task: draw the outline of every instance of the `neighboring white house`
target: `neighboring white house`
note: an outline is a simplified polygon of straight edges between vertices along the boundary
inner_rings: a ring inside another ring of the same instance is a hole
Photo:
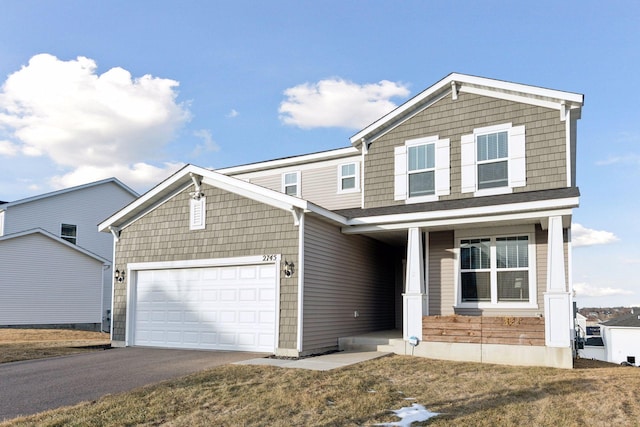
[[[606,356],[606,361],[608,362],[620,364],[625,362],[634,365],[640,364],[640,309],[635,308],[629,314],[618,317],[601,324],[602,335]]]
[[[0,204],[0,326],[23,326],[28,325],[65,326],[89,329],[107,329],[110,319],[111,301],[113,242],[110,236],[98,232],[97,224],[138,197],[137,193],[115,178],[104,180],[11,202]]]

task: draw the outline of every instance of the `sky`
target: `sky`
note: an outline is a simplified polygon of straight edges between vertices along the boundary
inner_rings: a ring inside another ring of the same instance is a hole
[[[640,245],[633,243],[640,238],[640,106],[634,96],[640,90],[640,2],[634,1],[418,1],[164,1],[2,0],[0,19],[0,201],[12,201],[113,176],[142,194],[187,163],[209,168],[219,168],[349,146],[349,136],[452,72],[467,74],[584,94],[585,103],[578,126],[577,180],[581,192],[580,207],[573,213],[573,283],[579,307],[640,306]]]

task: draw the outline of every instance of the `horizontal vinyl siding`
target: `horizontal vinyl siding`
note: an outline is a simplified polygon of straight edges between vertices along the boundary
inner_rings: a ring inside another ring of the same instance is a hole
[[[39,234],[34,234],[7,240],[0,243],[0,325],[58,324],[77,323],[100,323],[102,315],[101,305],[103,268],[102,263]]]
[[[429,286],[428,294],[429,302],[429,315],[449,315],[454,314],[453,306],[455,305],[455,278],[454,235],[453,231],[445,231],[441,232],[433,232],[429,233]]]
[[[275,191],[282,192],[282,179],[281,174],[276,174],[274,175],[262,176],[249,179],[250,183],[264,187]],[[236,177],[242,179],[240,176]]]
[[[339,228],[306,215],[305,220],[304,255],[305,260],[304,275],[304,311],[303,352],[337,346],[338,337],[394,328],[394,277],[393,256],[385,245],[367,237],[341,234]],[[354,311],[359,311],[359,317],[354,317]]]

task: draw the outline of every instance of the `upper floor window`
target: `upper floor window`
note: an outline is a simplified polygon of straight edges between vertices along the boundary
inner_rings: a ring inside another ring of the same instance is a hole
[[[77,227],[76,225],[66,224],[62,224],[61,227],[61,238],[73,244],[77,244]]]
[[[282,192],[288,195],[300,197],[300,174],[299,170],[294,172],[290,172],[282,174]]]
[[[433,195],[435,192],[435,143],[408,146],[408,195],[410,198],[428,195]]]
[[[338,166],[338,192],[347,192],[356,191],[359,189],[358,168],[357,163],[349,163]]]
[[[462,185],[461,192],[474,192],[476,196],[509,193],[516,187],[526,186],[525,131],[524,126],[513,126],[509,123],[505,124],[474,129],[473,134],[463,135],[461,139]]]
[[[459,240],[459,290],[460,294],[459,303],[464,304],[471,304],[480,306],[492,304],[526,303],[535,304],[535,271],[530,253],[535,253],[532,243],[532,237],[528,234],[519,234],[508,236],[491,236],[475,238],[464,238]]]
[[[405,145],[395,147],[394,152],[395,159],[394,182],[394,200],[405,200],[405,203],[414,203],[434,201],[440,196],[450,194],[450,156],[449,152],[450,144],[449,139],[441,139],[437,136],[431,136],[404,141]]]

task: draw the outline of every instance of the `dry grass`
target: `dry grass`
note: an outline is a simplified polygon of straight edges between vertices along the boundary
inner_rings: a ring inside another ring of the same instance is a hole
[[[285,369],[266,366],[230,365],[121,394],[107,396],[99,400],[11,421],[0,425],[51,426],[157,425],[183,426],[359,426],[398,421],[388,410],[417,403],[441,415],[419,425],[442,426],[522,426],[567,426],[640,425],[640,369],[581,361],[582,369],[566,370],[499,366],[441,361],[405,356],[391,356],[341,369],[325,372]]]
[[[110,344],[108,333],[58,329],[22,329],[0,328],[0,363],[59,356],[89,351],[91,346],[101,346]]]

